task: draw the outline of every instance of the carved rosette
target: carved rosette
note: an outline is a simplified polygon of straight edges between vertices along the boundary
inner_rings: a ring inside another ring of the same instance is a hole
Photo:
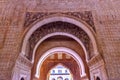
[[[92,12],[90,11],[86,11],[82,12],[27,12],[26,14],[24,26],[25,28],[30,26],[30,25],[39,21],[45,18],[46,17],[48,17],[52,15],[61,15],[65,16],[69,17],[67,16],[73,17],[79,20],[83,20],[81,21],[86,22],[95,32],[95,28],[93,20]]]
[[[80,39],[86,48],[89,54],[90,52],[89,53],[90,49],[90,46],[89,48],[90,43],[90,39],[86,33],[81,28],[76,26],[76,25],[70,23],[59,21],[55,22],[54,22],[46,24],[39,28],[33,33],[29,39],[29,43],[30,47],[29,52],[30,50],[29,55],[28,57],[27,55],[28,59],[30,59],[31,61],[32,57],[33,50],[38,41],[42,38],[48,34],[56,32],[62,32],[71,34],[75,36]]]

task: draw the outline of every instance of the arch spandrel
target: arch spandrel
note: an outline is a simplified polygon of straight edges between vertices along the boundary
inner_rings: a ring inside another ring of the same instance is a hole
[[[86,24],[88,27],[88,24],[90,28],[95,32],[96,32],[95,26],[93,20],[92,12],[90,11],[85,11],[81,12],[27,12],[26,15],[24,26],[24,28],[30,27],[31,26],[42,20],[46,18],[56,17],[60,16],[58,17],[65,17],[72,18],[81,22],[82,23]],[[62,21],[61,19],[60,21]]]

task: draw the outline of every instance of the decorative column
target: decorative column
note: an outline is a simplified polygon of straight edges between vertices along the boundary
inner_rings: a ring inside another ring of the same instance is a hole
[[[97,76],[98,78],[99,76],[100,80],[108,80],[107,77],[107,73],[106,72],[104,60],[102,58],[100,54],[99,54],[95,56],[88,62],[88,64],[90,72],[90,79],[92,80],[96,80]]]
[[[19,56],[16,62],[15,66],[13,70],[13,75],[12,80],[21,80],[21,78],[24,78],[24,80],[30,80],[31,74],[32,63],[22,55],[19,55]]]

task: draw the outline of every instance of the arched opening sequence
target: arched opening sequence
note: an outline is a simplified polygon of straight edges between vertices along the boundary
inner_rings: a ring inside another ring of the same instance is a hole
[[[42,42],[51,37],[60,35],[69,37],[73,39],[81,45],[83,50],[84,50],[85,56],[87,58],[85,58],[88,63],[89,57],[89,53],[87,48],[86,47],[84,42],[77,36],[76,35],[81,35],[79,34],[78,33],[81,31],[83,31],[89,38],[93,48],[93,52],[96,56],[98,53],[98,51],[96,42],[94,33],[85,25],[78,21],[70,18],[64,17],[51,17],[53,18],[48,18],[41,21],[37,23],[30,28],[26,34],[24,38],[22,47],[21,54],[25,56],[26,54],[27,46],[29,42],[31,37],[33,37],[34,32],[35,32],[41,28],[45,25],[52,24],[55,22],[59,22],[61,21],[62,23],[73,24],[78,27],[77,29],[79,30],[78,28],[82,28],[81,29],[77,34],[76,32],[74,31],[76,33],[74,36],[74,34],[67,32],[63,29],[63,31],[55,31],[53,27],[53,31],[52,29],[53,32],[49,34],[49,32],[46,34],[41,36],[37,42],[33,47],[32,58],[31,63],[33,64],[35,60],[35,57],[36,51],[39,45],[41,45]],[[52,48],[50,53],[49,50],[41,56],[39,60],[36,68],[36,72],[35,75],[37,78],[40,77],[40,71],[39,73],[42,64],[47,57],[51,54],[57,51],[63,51],[67,53],[69,53],[67,54],[73,56],[73,57],[78,64],[79,66],[80,69],[81,67],[81,71],[80,76],[82,77],[86,76],[85,67],[83,62],[81,58],[74,50],[72,52],[72,50],[68,48],[62,47],[57,50],[58,47],[56,47],[55,50],[52,50]],[[62,49],[63,48],[65,49]]]
[[[80,69],[81,67],[81,72],[80,76],[82,77],[86,76],[86,74],[84,64],[82,60],[78,54],[74,51],[68,48],[64,47],[55,47],[57,48],[53,48],[44,53],[43,57],[42,55],[41,58],[40,57],[39,62],[37,63],[36,74],[35,75],[38,79],[40,76],[40,72],[39,72],[41,68],[41,66],[45,59],[49,56],[53,54],[56,54],[54,53],[59,51],[62,52],[66,52],[67,54],[72,56],[78,64],[79,66]]]

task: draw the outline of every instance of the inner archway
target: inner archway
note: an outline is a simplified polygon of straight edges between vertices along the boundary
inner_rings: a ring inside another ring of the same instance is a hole
[[[23,46],[22,49],[21,54],[25,55],[26,53],[26,48],[28,43],[27,40],[28,42],[30,38],[34,32],[35,31],[39,28],[40,28],[47,24],[57,22],[62,21],[63,24],[66,23],[74,24],[75,25],[79,28],[80,28],[84,31],[85,35],[86,33],[87,35],[90,39],[92,44],[93,50],[92,54],[93,53],[94,54],[98,54],[98,51],[96,42],[94,33],[92,33],[92,32],[89,28],[89,27],[78,21],[71,18],[65,17],[51,17],[53,18],[49,18],[41,21],[34,25],[27,33],[23,42]],[[51,31],[54,32],[54,31],[55,30]],[[89,59],[88,57],[87,61]],[[59,32],[58,30],[57,32]],[[88,52],[87,54],[89,54]]]
[[[81,67],[80,68],[78,64],[71,55],[67,55],[69,54],[65,52],[61,52],[57,51],[59,52],[53,52],[54,54],[49,55],[44,61],[41,65],[41,67],[39,71],[40,72],[39,76],[40,75],[38,78],[39,80],[44,79],[44,80],[48,80],[50,75],[49,73],[51,72],[51,69],[56,68],[58,69],[53,69],[56,71],[52,71],[53,75],[52,73],[51,79],[55,78],[53,79],[57,80],[57,78],[61,76],[62,77],[64,78],[62,79],[67,79],[67,78],[71,80],[72,78],[72,80],[83,79],[84,76],[85,78],[85,75],[83,76],[80,75],[82,70]],[[61,70],[62,67],[63,67],[65,68]],[[66,71],[67,69],[69,72]],[[67,72],[66,74],[65,71]],[[46,66],[48,67],[45,67]],[[67,76],[69,77],[66,77]]]
[[[36,72],[35,76],[38,77],[39,77],[40,73],[41,72],[39,72],[42,65],[42,64],[47,57],[53,54],[56,54],[54,53],[59,51],[60,52],[65,52],[65,53],[70,55],[73,56],[74,60],[75,59],[79,66],[80,69],[81,67],[81,74],[78,74],[82,77],[87,75],[86,74],[84,64],[82,60],[76,52],[68,48],[62,47],[55,47],[57,48],[53,48],[49,50],[45,53],[43,54],[45,55],[41,56],[41,59],[40,57],[39,61],[37,65]]]

